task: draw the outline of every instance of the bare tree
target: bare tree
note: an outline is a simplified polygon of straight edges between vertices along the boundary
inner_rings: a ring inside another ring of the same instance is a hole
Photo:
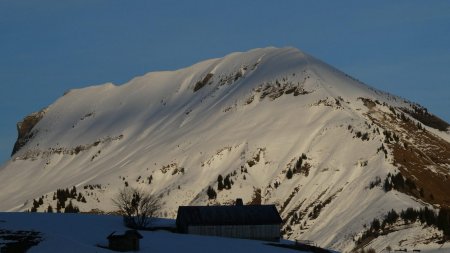
[[[126,187],[122,189],[112,201],[117,208],[119,208],[120,213],[124,216],[124,221],[127,226],[137,228],[142,228],[147,226],[151,221],[155,214],[160,208],[160,203],[158,198],[148,193],[136,188],[130,187]]]

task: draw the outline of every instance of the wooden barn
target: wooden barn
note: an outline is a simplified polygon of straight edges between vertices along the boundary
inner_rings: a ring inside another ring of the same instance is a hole
[[[138,251],[140,247],[139,240],[143,238],[141,234],[135,230],[128,230],[122,235],[117,235],[113,234],[116,232],[111,233],[107,238],[109,242],[108,247],[110,249],[115,251],[119,251],[123,252],[128,251]]]
[[[177,228],[179,232],[183,233],[214,236],[220,236],[227,237],[273,241],[279,241],[280,237],[280,232],[282,220],[275,206],[276,205],[242,205],[242,200],[235,202],[239,204],[232,206],[179,206],[176,222]]]

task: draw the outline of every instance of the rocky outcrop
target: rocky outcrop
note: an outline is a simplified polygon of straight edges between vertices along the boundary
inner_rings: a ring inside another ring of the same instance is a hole
[[[17,139],[14,146],[11,156],[12,156],[18,151],[30,140],[31,140],[36,133],[33,129],[36,124],[42,119],[45,114],[46,110],[44,108],[43,110],[31,114],[27,116],[21,121],[17,123],[18,138]]]

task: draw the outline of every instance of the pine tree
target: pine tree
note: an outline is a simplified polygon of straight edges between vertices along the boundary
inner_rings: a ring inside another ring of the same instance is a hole
[[[74,185],[70,192],[70,197],[72,198],[76,198],[77,194],[76,188]]]
[[[48,214],[49,213],[53,213],[53,209],[51,205],[49,205],[47,209]]]
[[[436,224],[436,216],[435,212],[427,207],[425,207],[422,211],[423,215],[422,222],[424,222],[429,226]]]
[[[400,216],[406,221],[413,222],[417,219],[419,215],[418,211],[417,211],[412,208],[407,208],[407,209],[401,212]]]
[[[207,194],[209,199],[214,199],[218,196],[217,195],[214,189],[210,186],[209,186],[207,190]]]
[[[66,201],[58,201],[58,203],[59,203],[61,208],[65,208],[66,207],[65,202]]]
[[[34,209],[37,209],[39,206],[39,202],[34,199],[33,200],[33,205]]]
[[[450,238],[450,211],[446,209],[442,208],[441,210],[440,208],[437,218],[437,227],[441,229],[443,232],[445,238]]]
[[[375,218],[372,222],[371,226],[372,232],[375,232],[373,233],[378,234],[379,229],[380,231],[381,225],[379,220]]]
[[[77,213],[79,212],[79,208],[71,203],[73,202],[71,200],[65,209],[65,213]]]
[[[220,191],[224,189],[224,186],[223,179],[222,175],[219,175],[217,180],[218,184],[218,190]]]
[[[61,205],[59,201],[57,201],[57,203],[56,207],[57,213],[60,213],[61,211]]]
[[[389,224],[392,224],[396,222],[399,216],[395,210],[393,208],[392,210],[388,212],[389,213],[385,216],[385,220],[384,221]]]
[[[392,180],[393,188],[397,190],[401,190],[405,188],[405,181],[401,173],[398,173],[392,177]]]
[[[151,175],[146,179],[148,180],[148,184],[152,184],[151,183],[153,179],[153,176]]]
[[[224,180],[224,188],[227,189],[231,189],[231,184],[230,177],[231,176],[227,175]]]
[[[66,199],[70,197],[70,192],[68,188],[66,188],[64,194]]]
[[[385,192],[391,191],[392,189],[392,185],[389,179],[389,175],[387,178],[386,176],[383,187]]]
[[[293,175],[292,170],[289,168],[286,174],[287,179],[291,179]]]
[[[301,156],[297,161],[295,167],[295,172],[299,172],[301,168],[303,160],[303,159]]]

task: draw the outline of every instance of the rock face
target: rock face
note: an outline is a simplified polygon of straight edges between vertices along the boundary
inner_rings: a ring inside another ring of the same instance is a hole
[[[184,205],[220,205],[234,203],[235,199],[242,198],[245,204],[275,204],[283,220],[283,237],[291,239],[312,240],[321,246],[347,251],[370,244],[379,251],[390,245],[394,248],[403,248],[408,244],[417,244],[414,236],[422,238],[433,246],[442,232],[426,229],[419,223],[396,227],[377,228],[376,233],[387,235],[371,244],[375,231],[362,241],[363,235],[374,219],[382,222],[385,214],[393,209],[399,213],[408,208],[429,208],[435,210],[450,206],[450,134],[446,131],[448,124],[439,120],[420,106],[393,95],[372,88],[311,56],[292,48],[264,48],[242,53],[234,53],[223,58],[208,60],[181,70],[149,73],[119,86],[108,84],[73,90],[53,103],[45,112],[31,115],[18,125],[19,137],[13,157],[0,171],[0,211],[47,210],[48,206],[65,208],[56,200],[64,189],[75,187],[70,199],[62,199],[66,206],[71,202],[86,212],[110,212],[116,210],[110,198],[123,187],[135,187],[149,191],[161,198],[162,206],[158,216],[175,218],[178,207]],[[403,231],[392,237],[390,231]]]
[[[38,112],[33,113],[25,117],[22,121],[17,123],[18,138],[17,139],[14,145],[11,156],[12,156],[24,146],[25,146],[28,141],[33,138],[33,137],[37,132],[38,131],[33,131],[33,129],[44,116],[46,111],[45,109]]]

